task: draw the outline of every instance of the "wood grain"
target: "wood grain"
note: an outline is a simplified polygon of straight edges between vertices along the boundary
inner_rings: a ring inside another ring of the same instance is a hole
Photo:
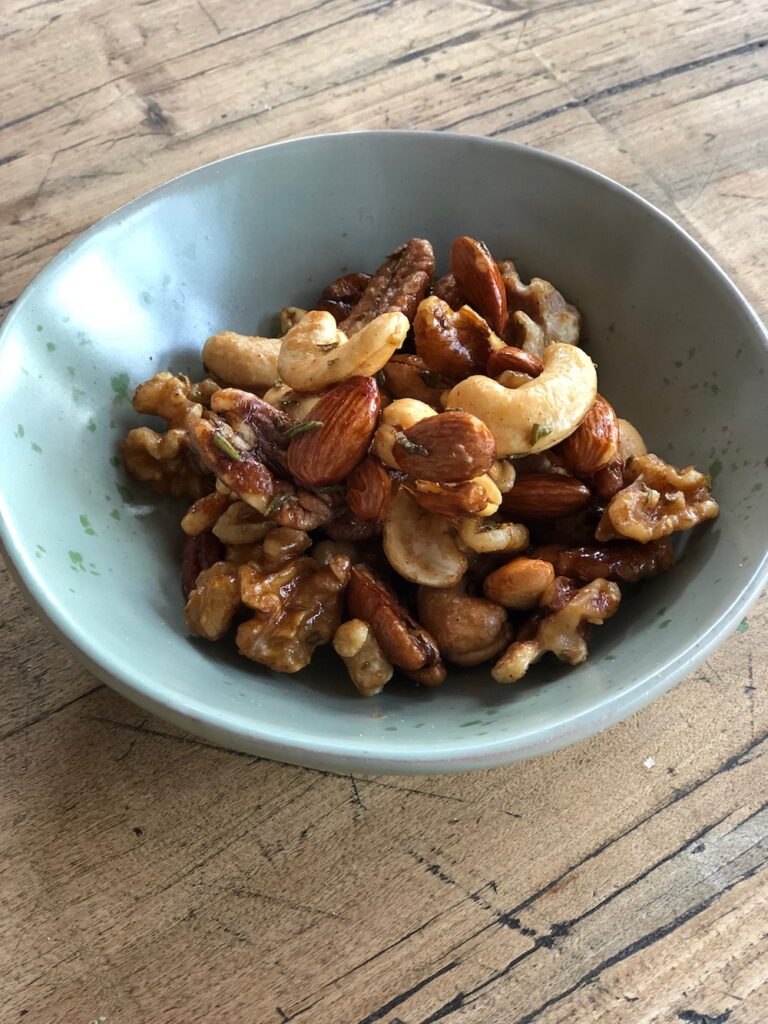
[[[768,695],[768,601],[764,598],[740,629],[698,672],[649,708],[600,736],[531,763],[459,778],[364,778],[279,765],[207,745],[139,712],[80,669],[33,618],[5,571],[0,578],[0,836],[0,1001],[4,1021],[213,1022],[357,1024],[559,1024],[592,1021],[602,1024],[764,1024],[768,1002]],[[768,16],[758,0],[603,0],[268,0],[248,5],[229,0],[74,0],[68,3],[6,0],[0,45],[0,317],[38,270],[79,230],[143,190],[204,161],[281,138],[351,128],[425,128],[487,134],[534,145],[589,164],[639,191],[675,217],[717,257],[764,315],[767,309],[768,166],[765,129]]]

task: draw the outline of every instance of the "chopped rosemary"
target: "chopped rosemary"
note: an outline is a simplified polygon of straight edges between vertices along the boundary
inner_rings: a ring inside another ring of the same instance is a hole
[[[430,450],[425,446],[412,441],[403,432],[398,432],[396,436],[396,441],[404,450],[410,454],[420,455],[425,457],[430,455]]]
[[[289,427],[282,432],[282,436],[287,439],[294,438],[298,436],[318,429],[323,426],[323,422],[318,420],[307,420],[295,424]]]
[[[443,383],[439,375],[427,369],[421,369],[417,371],[418,375],[428,387],[437,389],[443,387]]]
[[[264,513],[265,519],[268,519],[280,510],[290,496],[289,492],[283,491],[275,494],[266,507]]]
[[[284,381],[278,376],[274,381],[272,385],[273,388],[280,388],[285,387]]]
[[[490,521],[485,519],[475,525],[475,532],[489,532],[501,528],[501,523],[497,521]]]
[[[332,342],[319,344],[316,346],[318,350],[322,352],[326,352],[331,351],[338,347],[340,343],[339,341],[334,341]]]
[[[212,440],[214,445],[224,454],[231,459],[235,461],[242,461],[242,456],[227,438],[220,434],[214,433]]]
[[[328,494],[345,493],[347,488],[345,484],[334,484],[332,485],[327,485],[317,488],[317,492],[324,495]]]
[[[531,430],[530,441],[531,445],[535,445],[540,439],[552,433],[552,428],[535,422]]]

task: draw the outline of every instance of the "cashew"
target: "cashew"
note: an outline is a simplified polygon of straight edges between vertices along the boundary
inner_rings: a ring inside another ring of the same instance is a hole
[[[308,310],[299,307],[291,306],[286,306],[281,310],[279,318],[281,334],[285,335],[288,331],[303,319]]]
[[[423,419],[437,415],[436,410],[427,404],[415,399],[399,399],[392,402],[382,411],[379,425],[374,436],[372,451],[383,463],[399,471],[400,467],[393,454],[393,447],[398,433],[412,426]]]
[[[459,581],[468,567],[468,560],[456,543],[448,520],[422,509],[405,490],[401,489],[392,500],[387,518],[384,524],[383,543],[385,553],[392,567],[407,580],[427,586],[438,587],[451,586]]]
[[[208,338],[203,349],[203,362],[206,367],[222,384],[251,391],[263,390],[270,387],[277,377],[278,355],[283,341],[276,339],[242,335],[229,331],[225,331]]]
[[[313,408],[321,398],[319,394],[306,394],[295,391],[279,379],[264,393],[263,398],[267,403],[284,412],[296,420],[305,420]]]
[[[329,312],[311,311],[284,336],[277,365],[279,377],[297,391],[308,392],[321,390],[352,376],[369,376],[378,372],[402,344],[410,327],[409,320],[400,312],[383,313],[349,338],[337,328],[335,319]]]
[[[480,518],[466,517],[461,522],[458,528],[458,535],[461,542],[470,550],[477,553],[491,553],[500,552],[511,553],[521,551],[528,547],[529,541],[529,531],[523,524],[501,522],[485,524]]]
[[[469,412],[485,422],[495,436],[498,456],[518,455],[541,451],[550,448],[571,434],[579,425],[594,401],[597,391],[597,379],[594,365],[589,357],[575,345],[555,343],[548,346],[542,355],[544,369],[541,375],[516,389],[508,389],[484,376],[472,376],[454,386],[449,397],[449,406]]]
[[[370,626],[361,619],[352,619],[339,626],[333,638],[333,645],[336,652],[344,661],[352,681],[360,693],[365,696],[372,696],[378,694],[393,675],[393,666],[385,657]]]
[[[623,419],[618,419],[619,435],[619,440],[618,447],[620,456],[625,463],[632,457],[647,454],[647,448],[643,439],[638,430],[629,422]]]
[[[496,485],[502,495],[511,490],[515,483],[517,472],[515,467],[510,461],[506,460],[496,460],[489,471],[489,475]]]

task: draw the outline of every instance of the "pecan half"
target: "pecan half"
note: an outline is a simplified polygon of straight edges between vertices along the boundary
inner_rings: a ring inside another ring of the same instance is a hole
[[[294,424],[293,419],[283,411],[253,394],[234,388],[227,388],[218,391],[211,400],[211,409],[224,419],[243,440],[253,456],[263,463],[274,473],[280,475],[285,473],[285,447],[284,432]]]
[[[556,574],[584,582],[600,578],[620,582],[634,582],[670,570],[674,563],[674,553],[668,537],[643,545],[631,542],[613,542],[600,546],[586,546],[571,548],[561,548],[555,544],[534,549],[533,556],[551,563]]]
[[[505,338],[510,344],[519,345],[539,356],[547,345],[553,342],[578,344],[580,331],[580,316],[578,310],[567,302],[559,291],[549,282],[539,278],[532,278],[528,285],[524,285],[512,261],[506,260],[499,265],[510,316]]]
[[[210,531],[206,531],[186,537],[182,553],[181,568],[181,586],[186,599],[195,587],[197,578],[203,571],[208,569],[223,558],[224,552],[224,546]]]
[[[483,372],[492,350],[493,333],[488,323],[469,306],[462,306],[456,313],[444,302],[434,295],[424,300],[419,306],[414,323],[414,339],[417,353],[429,370],[455,380],[461,379],[473,374]]]
[[[301,484],[312,487],[337,483],[347,477],[367,451],[375,430],[380,409],[380,398],[376,381],[371,377],[358,376],[347,379],[329,390],[313,408],[311,421],[296,425],[295,429],[316,424],[316,429],[310,429],[291,440],[287,455],[287,466],[293,478]]]
[[[320,300],[315,308],[331,313],[339,324],[344,321],[361,298],[370,280],[370,275],[358,272],[344,275],[334,280],[323,290]]]
[[[495,442],[492,434],[486,425],[475,416],[462,412],[446,412],[424,419],[398,434],[392,450],[398,465],[413,478],[441,483],[457,483],[469,481],[487,472],[492,466],[495,456]]]
[[[448,273],[433,283],[432,293],[442,300],[454,310],[458,310],[459,308],[467,303],[467,298],[459,287],[453,273]]]
[[[223,420],[211,420],[196,421],[189,431],[191,445],[205,466],[212,471],[223,485],[260,512],[264,513],[278,488],[273,474],[246,446],[245,442]]]
[[[590,505],[591,495],[588,487],[574,477],[559,474],[525,473],[518,476],[512,489],[503,496],[502,505],[505,514],[515,520],[522,519],[558,519],[573,515]]]
[[[434,268],[434,257],[431,244],[427,240],[413,238],[393,252],[372,276],[359,300],[339,326],[348,337],[360,330],[382,313],[399,310],[412,322],[419,303],[427,293]]]
[[[385,518],[390,505],[392,486],[391,478],[380,461],[373,456],[367,456],[357,466],[347,480],[347,501],[354,514],[362,521],[382,522]]]
[[[458,287],[467,298],[467,303],[486,320],[497,334],[502,334],[506,325],[508,316],[506,292],[499,268],[484,243],[466,236],[462,236],[454,240],[451,250],[451,269]]]
[[[382,652],[389,662],[407,672],[412,673],[432,669],[433,673],[426,672],[419,681],[431,686],[445,678],[439,651],[434,640],[406,611],[386,584],[365,564],[352,566],[350,579],[347,589],[347,602],[351,614],[369,624],[372,628]]]

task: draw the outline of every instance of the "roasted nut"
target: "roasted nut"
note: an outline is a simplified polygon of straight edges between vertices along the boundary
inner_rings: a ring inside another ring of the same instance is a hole
[[[549,561],[534,558],[518,557],[490,573],[486,578],[483,585],[483,591],[488,598],[507,608],[526,610],[536,607],[540,599],[554,581],[555,571]]]
[[[273,522],[281,526],[297,530],[310,531],[325,525],[329,525],[333,512],[328,502],[313,492],[299,487],[295,492],[286,484],[280,484],[284,489],[275,495],[265,514]]]
[[[573,515],[587,507],[591,499],[590,491],[582,482],[573,477],[557,474],[526,473],[518,475],[515,485],[502,499],[502,506],[505,514],[516,520],[523,519],[558,519]]]
[[[506,336],[509,343],[519,345],[542,358],[544,348],[554,342],[572,345],[578,344],[580,331],[580,317],[577,309],[567,302],[551,283],[539,278],[533,278],[529,285],[523,285],[512,261],[503,261],[499,267],[505,290],[507,305],[511,315]],[[532,333],[526,321],[531,321],[542,329],[540,334]],[[526,316],[518,318],[518,311]]]
[[[224,560],[238,566],[249,562],[258,567],[263,566],[263,547],[261,541],[249,544],[229,545],[225,549]]]
[[[133,397],[133,407],[139,413],[158,416],[166,420],[169,428],[184,429],[191,420],[199,419],[202,413],[202,394],[198,393],[187,377],[162,371],[138,386]]]
[[[378,269],[368,282],[362,295],[340,326],[348,336],[361,330],[382,314],[395,311],[405,316],[409,322],[413,320],[419,303],[427,293],[434,268],[434,257],[431,244],[427,240],[413,238],[393,252]]]
[[[544,364],[539,357],[516,346],[505,346],[491,351],[485,372],[488,376],[496,378],[502,373],[509,372],[524,375],[528,378],[536,378],[543,372]]]
[[[281,334],[284,334],[302,320],[308,311],[302,308],[294,306],[287,306],[282,309],[279,316]]]
[[[451,386],[442,376],[428,369],[419,355],[399,354],[392,357],[383,369],[386,388],[393,399],[411,398],[433,406],[439,405],[441,393]]]
[[[325,527],[326,533],[331,540],[342,543],[357,543],[369,540],[380,535],[382,531],[382,525],[378,522],[361,520],[350,509],[346,508],[334,516]]]
[[[333,638],[333,645],[336,652],[344,661],[352,681],[360,693],[365,696],[372,696],[378,694],[393,675],[393,666],[384,655],[369,624],[360,619],[351,619],[339,626]]]
[[[335,386],[322,397],[313,410],[313,420],[305,422],[292,429],[298,431],[304,426],[311,428],[292,439],[287,451],[287,464],[292,477],[301,484],[312,487],[337,483],[346,478],[367,452],[377,423],[380,406],[378,387],[373,377],[353,377]]]
[[[496,521],[483,518],[468,517],[461,520],[458,530],[459,539],[470,551],[481,554],[517,552],[526,549],[529,543],[529,531],[523,524]]]
[[[210,474],[201,469],[190,454],[187,432],[181,429],[171,429],[161,435],[147,427],[133,428],[122,442],[122,456],[126,471],[137,480],[150,484],[157,493],[196,499],[209,492],[213,483]]]
[[[331,560],[339,556],[343,556],[349,559],[351,566],[361,561],[359,548],[354,543],[329,540],[321,540],[312,547],[311,555],[322,567],[330,564]]]
[[[596,539],[601,541],[623,536],[644,543],[664,537],[674,532],[687,530],[701,522],[718,517],[719,506],[711,496],[709,478],[691,466],[679,471],[653,454],[632,457],[625,470],[625,478],[631,482],[612,498],[595,533]]]
[[[396,470],[400,468],[393,451],[394,445],[398,435],[423,419],[437,415],[436,410],[425,403],[412,399],[400,399],[393,402],[382,411],[379,425],[374,436],[372,451],[384,464]]]
[[[228,630],[240,605],[240,588],[238,567],[224,561],[219,561],[199,574],[194,587],[189,594],[185,610],[186,621],[189,631],[195,635],[211,641],[219,640]]]
[[[266,569],[271,571],[283,564],[303,554],[313,543],[306,531],[283,527],[272,528],[264,537],[263,544],[263,563]]]
[[[316,308],[331,313],[339,324],[344,321],[361,298],[370,280],[370,275],[363,273],[351,273],[342,276],[330,283],[323,291]]]
[[[287,333],[282,341],[277,368],[270,383],[278,376],[290,387],[298,391],[316,393],[352,376],[372,376],[382,369],[393,353],[402,345],[409,329],[409,322],[403,314],[395,311],[383,313],[350,337],[338,328],[332,314],[321,311],[311,311],[293,328]]]
[[[544,369],[539,377],[514,390],[506,388],[486,376],[473,376],[457,384],[448,395],[449,407],[472,413],[485,423],[495,436],[498,456],[520,455],[549,449],[573,432],[581,422],[595,400],[597,382],[594,364],[582,350],[573,345],[551,344],[543,352]]]
[[[266,521],[261,513],[244,501],[236,501],[228,506],[218,519],[213,528],[214,535],[223,543],[229,545],[250,544],[260,542],[274,526],[273,522]]]
[[[241,335],[231,331],[223,331],[209,338],[203,347],[203,361],[205,366],[222,384],[251,391],[269,388],[278,375],[277,366],[282,340],[278,339]]]
[[[517,472],[515,465],[508,459],[500,460],[496,459],[489,471],[489,475],[499,490],[502,495],[511,490],[515,483]]]
[[[621,456],[617,456],[604,467],[592,475],[590,483],[597,496],[604,500],[612,498],[624,485],[624,461]]]
[[[619,435],[618,444],[618,453],[624,464],[633,457],[647,454],[647,448],[643,439],[638,430],[628,421],[624,419],[618,419],[618,431]]]
[[[225,420],[245,443],[251,455],[263,463],[275,474],[285,474],[285,432],[296,425],[291,417],[255,395],[233,388],[218,390],[211,400],[211,409]]]
[[[452,533],[450,523],[443,517],[427,512],[416,503],[407,491],[402,489],[393,497],[384,527],[383,540],[384,551],[392,567],[404,578],[412,582],[435,587],[451,586],[460,580],[467,568],[468,563],[466,557],[457,545]]]
[[[454,520],[463,516],[484,514],[489,502],[489,495],[484,483],[490,477],[484,477],[458,484],[442,485],[430,481],[408,480],[402,481],[402,485],[411,495],[419,506],[429,512]],[[497,503],[491,514],[499,509]]]
[[[230,503],[230,497],[216,491],[199,499],[190,507],[181,521],[182,530],[189,536],[196,536],[206,531],[210,530]]]
[[[273,474],[246,446],[245,442],[223,421],[200,420],[193,425],[189,432],[190,442],[205,466],[212,471],[226,488],[264,515],[278,490]]]
[[[423,420],[398,434],[393,447],[394,456],[400,468],[415,478],[442,483],[454,483],[465,482],[483,474],[492,467],[495,455],[494,439],[489,429],[477,417],[461,412],[445,412]]]
[[[437,646],[433,638],[411,618],[388,587],[367,565],[353,565],[347,592],[347,602],[350,613],[370,625],[384,655],[392,664],[408,673],[427,670],[422,680],[427,686],[442,681],[439,676],[444,677],[444,671]]]
[[[634,582],[670,570],[674,563],[674,553],[668,537],[642,545],[632,542],[613,542],[600,546],[585,546],[573,548],[564,548],[554,545],[534,549],[533,556],[551,562],[557,575],[585,582],[600,578],[620,582]]]
[[[205,570],[209,569],[222,559],[224,553],[222,544],[210,532],[206,531],[195,535],[185,537],[181,563],[181,581],[183,593],[186,601],[195,586],[198,576]]]
[[[612,406],[602,396],[598,394],[584,419],[574,432],[562,441],[558,447],[558,453],[566,469],[578,475],[590,476],[609,465],[618,454],[619,430],[618,421]]]
[[[469,306],[462,306],[456,313],[444,302],[434,295],[424,299],[419,306],[414,322],[414,339],[417,353],[431,372],[455,379],[461,379],[475,373],[483,372],[493,348],[502,344],[485,320]]]
[[[311,413],[314,407],[320,399],[320,394],[298,392],[289,387],[283,382],[279,380],[263,394],[263,400],[289,416],[296,422],[311,418]]]
[[[498,683],[512,683],[523,677],[530,666],[539,660],[545,652],[550,651],[563,661],[571,665],[581,664],[587,657],[587,637],[589,625],[600,625],[617,611],[621,596],[618,585],[599,578],[587,584],[567,599],[571,586],[566,587],[566,602],[563,607],[547,615],[535,624],[533,637],[515,640],[492,669],[492,676]]]
[[[434,282],[432,289],[432,293],[444,302],[448,304],[453,310],[457,310],[462,306],[467,304],[467,299],[458,286],[455,278],[452,273],[448,273]]]
[[[327,567],[320,568],[312,558],[296,558],[270,573],[261,573],[249,564],[239,566],[242,601],[255,612],[254,616],[237,628],[236,641],[239,651],[247,657],[280,672],[293,673],[305,667],[310,661],[316,647],[331,640],[340,623],[343,591],[349,577],[349,565],[345,559],[336,559]]]
[[[468,667],[477,665],[498,655],[511,639],[511,632],[504,609],[491,601],[467,595],[461,585],[448,588],[419,587],[417,599],[417,612],[423,625],[433,636],[443,657],[447,660],[459,665]]]
[[[458,288],[467,298],[467,303],[486,320],[497,334],[502,334],[506,325],[508,315],[506,293],[500,271],[484,243],[466,236],[462,236],[454,240],[451,249],[451,269]]]
[[[380,461],[373,456],[367,456],[354,468],[347,481],[347,501],[353,513],[361,520],[374,522],[383,521],[387,514],[391,500],[392,480]]]

